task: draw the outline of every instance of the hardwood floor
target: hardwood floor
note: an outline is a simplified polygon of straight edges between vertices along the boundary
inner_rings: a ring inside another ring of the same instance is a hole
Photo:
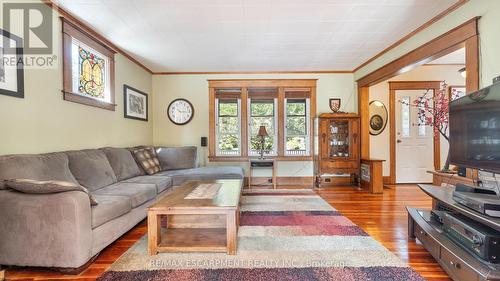
[[[404,206],[411,206],[425,208],[431,208],[431,200],[415,185],[398,185],[384,190],[384,194],[372,194],[349,187],[339,187],[319,190],[318,194],[337,209],[404,261],[408,263],[427,280],[450,280],[447,275],[439,266],[429,253],[425,250],[421,244],[407,240],[407,215]],[[90,267],[78,275],[66,275],[49,271],[28,269],[8,269],[6,273],[6,280],[94,280],[98,277],[116,260],[141,237],[147,233],[147,224],[145,220],[104,250]]]
[[[451,280],[434,259],[419,242],[408,240],[407,235],[407,214],[405,206],[431,209],[432,205],[432,200],[415,185],[400,185],[385,188],[383,194],[371,194],[365,191],[359,191],[350,187],[339,187],[321,190],[317,192],[322,198],[333,206],[345,216],[363,229],[371,236],[378,241],[408,264],[428,280],[438,281],[439,280]]]

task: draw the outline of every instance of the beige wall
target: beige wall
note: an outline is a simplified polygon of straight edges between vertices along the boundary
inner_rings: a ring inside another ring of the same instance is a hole
[[[464,66],[456,65],[435,65],[433,66],[421,66],[411,71],[398,76],[370,87],[370,101],[377,100],[382,101],[386,106],[389,112],[389,81],[445,81],[449,85],[465,85],[465,79],[457,71]],[[383,176],[390,176],[390,122],[388,121],[386,128],[380,135],[374,136],[370,136],[370,157],[386,160],[383,165]],[[443,167],[448,151],[448,144],[446,140],[441,137],[441,164]],[[434,153],[431,149],[428,153]]]
[[[111,111],[69,102],[62,99],[62,82],[61,29],[59,17],[54,15],[56,41],[55,52],[58,58],[58,66],[52,69],[25,69],[24,76],[25,99],[0,95],[0,154],[35,153],[108,146],[128,146],[152,143],[153,129],[152,119],[148,122],[137,121],[123,118],[123,83],[127,84],[150,94],[151,99],[152,88],[151,82],[153,76],[118,53],[115,57],[115,85],[116,111]],[[150,116],[152,116],[152,105],[150,100]]]
[[[356,80],[411,51],[431,40],[445,33],[455,27],[477,16],[481,16],[479,23],[480,47],[480,70],[481,88],[491,84],[493,78],[500,75],[500,52],[498,51],[500,44],[500,38],[499,34],[500,26],[500,1],[496,0],[471,0],[461,7],[444,18],[433,24],[421,32],[415,35],[397,47],[391,50],[359,70],[354,73]]]
[[[283,74],[267,75],[260,75],[153,75],[154,109],[154,144],[179,146],[184,145],[194,145],[199,146],[200,138],[209,134],[208,111],[208,84],[207,79],[294,79],[318,79],[317,86],[317,113],[330,112],[328,99],[334,97],[341,97],[343,106],[341,110],[353,112],[357,111],[357,101],[352,74],[299,74],[287,75]],[[172,124],[167,117],[167,107],[172,100],[183,97],[187,99],[193,104],[195,112],[194,118],[189,124],[182,126]],[[313,176],[313,165],[311,161],[302,162],[279,162],[278,167],[278,176]],[[234,165],[234,163],[208,163],[206,150],[200,149],[200,158],[202,163],[213,165]],[[246,163],[240,163],[241,166],[246,168]],[[259,172],[254,175],[261,175]]]

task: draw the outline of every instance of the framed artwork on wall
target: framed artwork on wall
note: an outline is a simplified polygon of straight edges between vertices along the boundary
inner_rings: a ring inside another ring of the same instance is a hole
[[[0,30],[2,37],[0,41],[0,94],[20,98],[24,98],[24,72],[22,60],[23,56],[22,42],[21,38],[1,29]]]
[[[466,95],[466,87],[464,86],[449,86],[449,97],[450,101],[460,98]]]
[[[124,117],[126,118],[144,121],[148,121],[148,94],[127,85],[124,85]]]
[[[388,113],[387,109],[385,105],[382,101],[374,100],[369,103],[369,108],[370,118],[369,122],[370,126],[370,135],[376,136],[382,133],[384,130],[387,124],[388,118]]]

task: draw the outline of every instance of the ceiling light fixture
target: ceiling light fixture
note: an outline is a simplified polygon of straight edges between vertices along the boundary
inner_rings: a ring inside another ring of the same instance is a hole
[[[466,67],[462,68],[459,70],[458,71],[463,78],[466,78],[466,68],[464,68]]]

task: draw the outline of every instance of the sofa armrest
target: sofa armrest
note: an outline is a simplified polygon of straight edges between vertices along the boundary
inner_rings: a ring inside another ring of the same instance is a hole
[[[9,190],[0,190],[0,264],[6,265],[75,268],[82,266],[91,258],[92,240],[91,217],[91,209],[88,195],[83,192],[76,191],[47,194],[27,194]]]
[[[197,146],[184,146],[182,147],[155,147],[155,150],[159,159],[161,167],[163,171],[168,170],[189,169],[199,167],[198,163]]]

